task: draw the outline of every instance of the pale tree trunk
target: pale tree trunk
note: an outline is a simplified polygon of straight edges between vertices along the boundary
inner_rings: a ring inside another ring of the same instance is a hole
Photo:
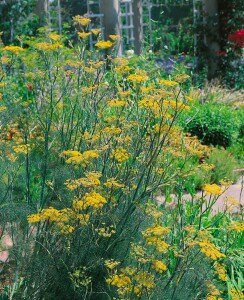
[[[46,22],[45,18],[47,17],[47,0],[37,0],[34,10],[34,13],[39,16],[41,24],[44,25]]]
[[[209,79],[212,79],[215,75],[218,68],[217,60],[215,59],[215,55],[216,51],[219,51],[219,44],[217,40],[212,40],[214,39],[207,34],[205,36],[205,43],[209,50],[208,67],[208,75]],[[213,17],[218,14],[218,0],[205,0],[203,1],[204,7],[204,9],[209,17]],[[217,27],[216,35],[219,36],[219,30]]]
[[[140,55],[142,51],[143,30],[142,9],[142,0],[133,0],[132,4],[134,16],[133,14],[133,22],[134,30],[133,28],[134,38],[134,46],[135,54]]]
[[[119,0],[101,0],[101,11],[104,15],[104,19],[103,23],[105,28],[104,29],[104,36],[105,40],[109,40],[109,35],[120,35],[119,18]],[[121,44],[122,43],[118,42],[118,55],[121,55]]]

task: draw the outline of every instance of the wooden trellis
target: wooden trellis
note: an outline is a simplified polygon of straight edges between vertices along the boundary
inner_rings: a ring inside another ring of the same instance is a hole
[[[94,29],[97,30],[101,30],[102,39],[104,36],[104,30],[103,21],[104,15],[101,11],[100,1],[98,0],[87,0],[87,17],[91,19],[92,21],[93,22],[89,23],[89,29],[90,31]],[[94,45],[97,41],[96,36],[94,35],[90,35],[90,49],[92,50],[94,46]]]
[[[62,24],[61,7],[60,0],[46,0],[45,3],[45,9],[47,13],[47,17],[48,27],[52,29],[53,31],[57,31],[60,35],[62,31]]]
[[[177,5],[183,6],[188,5],[193,5],[193,19],[195,23],[197,11],[197,3],[202,2],[202,0],[142,0],[142,25],[144,29],[146,29],[147,34],[149,37],[149,43],[152,48],[152,34],[153,30],[152,25],[152,8],[157,7]],[[132,0],[119,0],[119,22],[120,34],[122,38],[122,49],[128,48],[133,49],[135,40],[134,37],[133,14],[138,12],[133,12]],[[101,0],[86,0],[87,6],[87,16],[93,20],[89,25],[89,30],[96,29],[100,29],[101,31],[102,37],[104,37],[104,15],[101,11]],[[48,19],[48,24],[52,29],[61,33],[62,29],[61,9],[60,0],[45,0]],[[96,42],[96,38],[94,35],[90,35],[90,48],[92,49]],[[197,40],[196,35],[194,38],[194,48],[196,48]]]

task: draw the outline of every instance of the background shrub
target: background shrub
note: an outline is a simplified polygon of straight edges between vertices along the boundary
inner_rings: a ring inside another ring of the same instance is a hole
[[[203,144],[208,145],[221,146],[225,148],[231,145],[237,134],[239,127],[237,119],[234,111],[232,111],[229,107],[218,104],[213,105],[211,104],[206,104],[200,106],[192,107],[191,111],[187,115],[185,126],[185,131],[189,132],[193,135],[197,136]]]

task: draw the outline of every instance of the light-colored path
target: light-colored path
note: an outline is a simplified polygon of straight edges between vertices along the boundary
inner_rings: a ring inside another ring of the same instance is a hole
[[[213,209],[214,212],[222,211],[225,209],[226,205],[226,201],[227,201],[227,205],[229,201],[229,206],[231,203],[231,199],[228,201],[228,198],[232,198],[238,202],[238,204],[234,205],[232,206],[234,206],[232,211],[235,212],[237,212],[242,207],[243,210],[244,206],[244,176],[242,176],[237,183],[234,184],[229,187],[226,192],[221,195],[218,199],[216,203],[214,204]]]

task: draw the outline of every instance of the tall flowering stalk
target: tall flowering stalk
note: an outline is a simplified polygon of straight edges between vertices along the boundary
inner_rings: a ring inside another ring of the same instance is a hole
[[[25,210],[21,217],[12,219],[12,228],[18,228],[18,238],[14,241],[13,252],[17,261],[15,291],[21,298],[42,299],[103,299],[142,299],[147,298],[174,299],[183,290],[204,297],[218,296],[221,292],[217,286],[209,284],[210,279],[218,286],[220,280],[226,279],[225,264],[243,227],[237,222],[227,225],[231,218],[226,214],[211,217],[211,208],[223,190],[219,186],[207,185],[203,187],[209,197],[205,193],[198,199],[192,191],[190,200],[184,199],[185,183],[189,173],[188,163],[194,160],[197,164],[191,168],[191,173],[200,168],[212,168],[204,164],[198,164],[201,158],[208,155],[212,148],[202,145],[196,138],[184,133],[176,121],[182,113],[191,109],[191,100],[184,88],[184,82],[190,78],[185,74],[179,74],[173,78],[162,78],[160,71],[151,66],[146,71],[124,57],[104,56],[104,49],[111,48],[111,54],[119,37],[110,35],[110,41],[102,41],[99,35],[94,52],[87,51],[88,36],[96,33],[88,31],[87,27],[91,20],[76,15],[74,19],[77,30],[77,44],[64,45],[62,37],[54,33],[48,33],[40,40],[26,40],[30,48],[24,50],[14,47],[1,49],[1,70],[4,80],[1,90],[2,108],[0,112],[9,122],[3,124],[2,146],[3,169],[7,176],[3,205],[23,206]],[[198,273],[202,261],[207,264],[204,281]],[[174,193],[175,201],[166,192],[171,189]],[[160,200],[162,193],[166,199]]]

